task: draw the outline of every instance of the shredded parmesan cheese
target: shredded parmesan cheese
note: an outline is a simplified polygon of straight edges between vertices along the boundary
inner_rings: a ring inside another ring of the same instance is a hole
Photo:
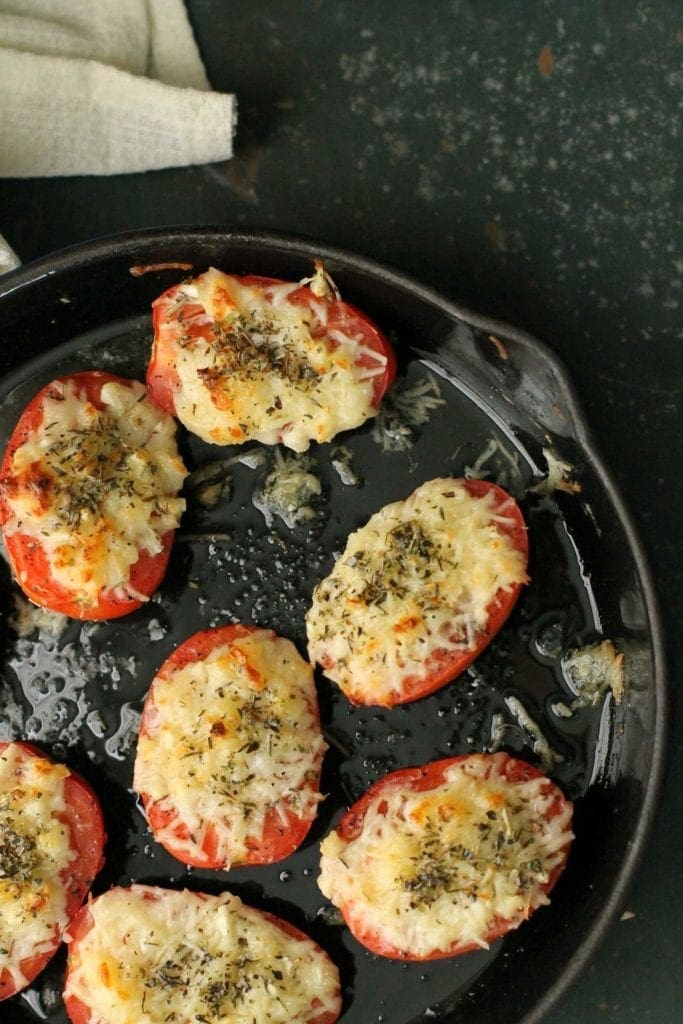
[[[294,936],[228,892],[216,896],[137,885],[127,889],[113,888],[88,905],[93,927],[71,947],[64,999],[78,999],[89,1009],[89,1024],[187,1024],[196,1022],[234,1024],[306,1024],[329,1012],[334,1020],[340,1009],[338,972],[324,952],[309,938]]]
[[[445,403],[436,377],[428,372],[426,376],[409,385],[405,379],[399,379],[394,384],[384,400],[372,428],[372,439],[386,451],[404,451],[413,446],[416,429],[428,422],[433,412]]]

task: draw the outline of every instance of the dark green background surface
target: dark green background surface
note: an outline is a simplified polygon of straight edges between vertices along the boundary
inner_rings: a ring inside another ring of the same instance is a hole
[[[467,307],[510,321],[540,337],[564,360],[577,386],[590,425],[636,520],[654,569],[668,630],[672,701],[682,665],[679,625],[683,615],[681,395],[683,388],[681,189],[680,185],[683,7],[678,2],[639,3],[393,2],[187,0],[193,24],[213,87],[237,94],[240,110],[235,159],[226,164],[107,178],[0,181],[0,228],[25,261],[88,238],[137,227],[193,222],[303,233],[391,264]],[[578,983],[547,1018],[548,1024],[641,1021],[670,1024],[680,1019],[681,998],[683,801],[677,779],[682,766],[680,710],[670,746],[670,770],[658,823],[626,908],[629,918],[618,922]]]

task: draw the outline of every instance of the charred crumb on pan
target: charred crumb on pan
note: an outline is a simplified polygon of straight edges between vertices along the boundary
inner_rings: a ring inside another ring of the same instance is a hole
[[[582,484],[575,479],[576,470],[574,466],[560,458],[553,450],[545,446],[543,453],[547,463],[548,471],[546,478],[529,488],[529,492],[547,496],[554,491],[561,491],[571,494],[580,494],[582,490]]]
[[[260,485],[253,491],[252,502],[263,516],[268,527],[272,526],[275,517],[280,518],[290,529],[315,518],[316,514],[314,503],[321,495],[322,487],[320,479],[312,472],[316,467],[314,460],[307,455],[291,455],[282,453],[280,449],[276,449],[271,468]]]
[[[562,667],[569,686],[576,698],[571,707],[597,706],[607,693],[611,692],[616,703],[620,704],[624,695],[624,655],[618,652],[610,639],[570,651],[563,659]]]
[[[129,267],[129,273],[135,277],[139,277],[148,273],[169,270],[176,270],[191,271],[193,268],[193,264],[188,262],[173,261],[134,265]]]
[[[487,339],[493,344],[500,359],[506,362],[509,358],[509,354],[504,344],[497,336],[490,334]]]

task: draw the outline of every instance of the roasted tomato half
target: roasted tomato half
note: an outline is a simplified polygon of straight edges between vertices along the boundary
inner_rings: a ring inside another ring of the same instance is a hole
[[[299,452],[307,449],[312,441],[327,442],[339,432],[357,427],[374,415],[395,374],[395,357],[385,335],[362,312],[342,300],[319,262],[313,277],[296,283],[251,276],[234,276],[214,269],[166,291],[153,304],[154,342],[146,379],[150,393],[157,403],[205,441],[221,445],[258,441],[268,444],[280,443]]]
[[[103,861],[104,829],[102,814],[96,797],[85,780],[61,764],[56,763],[34,746],[17,741],[0,743],[0,999],[5,999],[29,985],[45,966],[61,944],[65,930],[82,903]]]
[[[42,389],[24,410],[11,436],[0,470],[0,521],[14,576],[27,597],[38,605],[81,620],[115,618],[138,608],[156,590],[165,573],[175,530],[185,506],[178,494],[186,474],[175,444],[175,421],[148,399],[143,385],[102,371],[86,371],[59,378]]]
[[[527,578],[528,544],[525,522],[515,500],[497,485],[483,480],[440,478],[424,483],[406,499],[386,506],[348,538],[347,545],[328,576],[316,587],[306,619],[309,655],[355,704],[390,706],[415,700],[437,690],[462,672],[490,642],[509,615]]]
[[[340,910],[353,935],[370,950],[385,957],[407,960],[426,960],[449,957],[488,945],[526,920],[539,907],[549,902],[548,895],[565,866],[571,841],[572,806],[554,784],[531,765],[503,753],[465,755],[393,772],[376,782],[343,817],[337,827],[322,843],[320,889]]]
[[[273,1024],[335,1024],[341,1005],[338,971],[321,948],[306,935],[282,919],[243,904],[238,897],[226,892],[215,895],[137,885],[127,889],[113,888],[85,906],[71,927],[68,967],[64,998],[72,1024],[141,1020],[161,1024],[174,1019],[186,1021],[267,1021]]]

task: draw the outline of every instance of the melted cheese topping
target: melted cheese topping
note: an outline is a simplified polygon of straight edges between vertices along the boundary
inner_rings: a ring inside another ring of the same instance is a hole
[[[155,832],[157,840],[199,858],[209,826],[215,832],[218,856],[227,866],[245,859],[251,842],[261,840],[266,813],[277,811],[286,825],[286,807],[305,820],[312,820],[321,797],[317,785],[325,745],[320,731],[312,670],[291,642],[262,629],[214,649],[204,661],[195,661],[153,683],[145,712],[134,771],[134,788],[161,809],[171,812],[169,825]],[[179,822],[186,823],[190,836],[183,841],[175,833]]]
[[[436,479],[423,484],[408,499],[388,505],[370,518],[367,524],[349,537],[346,548],[327,577],[316,587],[306,620],[310,655],[353,701],[370,704],[390,704],[406,680],[426,679],[432,670],[428,660],[438,652],[473,650],[489,619],[488,608],[498,593],[526,581],[526,558],[499,526],[513,521],[507,517],[505,504],[495,509],[491,492],[481,498],[470,495],[460,480]]]
[[[345,843],[335,831],[322,842],[319,885],[324,895],[392,948],[419,958],[457,946],[487,947],[487,935],[501,920],[520,924],[534,909],[550,901],[542,890],[556,867],[564,861],[570,840],[571,804],[562,813],[545,820],[558,791],[542,778],[512,784],[499,771],[507,755],[474,755],[446,770],[444,782],[436,788],[418,793],[399,783],[383,789],[369,806],[359,837]]]
[[[329,959],[311,940],[295,938],[229,893],[214,896],[136,885],[129,889],[112,889],[88,905],[94,924],[71,951],[64,998],[78,997],[90,1010],[89,1024],[195,1024],[301,1024],[314,1021],[325,1011],[337,1015],[340,1009],[338,972]]]
[[[130,571],[143,550],[154,556],[163,550],[162,538],[178,525],[186,502],[176,497],[186,474],[175,444],[175,421],[146,398],[145,388],[136,381],[127,386],[111,381],[101,387],[102,410],[97,409],[71,381],[54,383],[44,401],[42,423],[14,453],[6,492],[11,514],[4,526],[7,535],[18,532],[37,538],[47,556],[53,578],[64,587],[76,593],[85,606],[94,604],[103,590],[113,590],[125,596],[146,600],[146,596],[133,591],[129,584]]]
[[[313,287],[309,304],[291,303],[289,296],[301,287],[301,283],[279,283],[271,285],[246,285],[237,278],[213,269],[183,286],[157,335],[160,343],[173,348],[173,361],[181,386],[174,394],[175,412],[183,424],[206,441],[217,444],[235,444],[253,440],[269,444],[281,443],[295,451],[306,451],[311,441],[326,442],[341,431],[357,427],[376,413],[373,403],[373,377],[386,372],[387,357],[363,345],[363,336],[349,315],[348,324],[337,315],[333,326],[328,324],[330,301],[316,297]],[[183,318],[183,306],[200,304],[201,310]],[[179,319],[187,332],[179,339]],[[356,365],[361,355],[368,366]]]
[[[67,926],[66,900],[67,890],[62,877],[76,855],[70,845],[69,829],[56,817],[65,809],[64,780],[69,774],[68,769],[39,756],[26,756],[18,744],[9,744],[0,755],[0,972],[7,969],[19,989],[27,983],[19,966],[29,957],[52,951],[57,943],[56,937]]]

